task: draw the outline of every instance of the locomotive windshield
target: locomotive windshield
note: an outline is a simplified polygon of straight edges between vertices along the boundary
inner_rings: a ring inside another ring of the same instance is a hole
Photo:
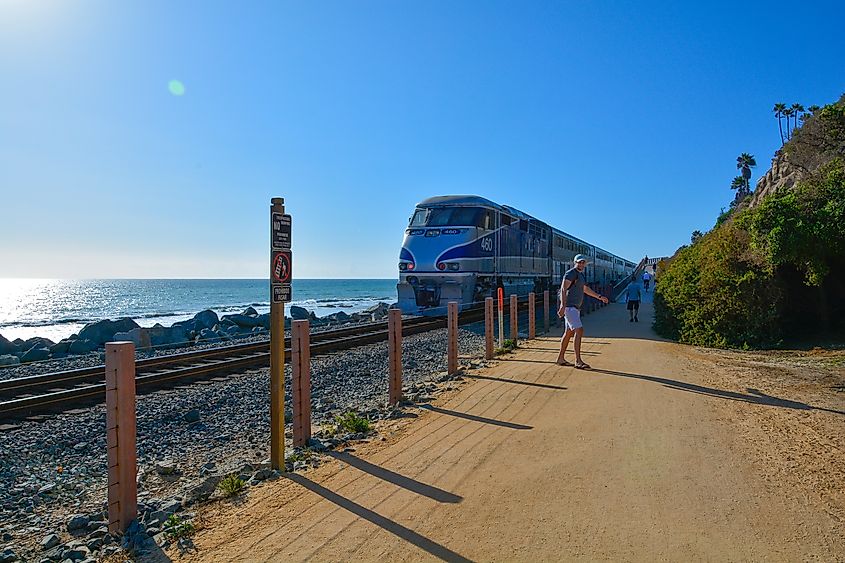
[[[410,223],[410,227],[476,226],[488,229],[493,228],[493,212],[487,209],[470,207],[446,207],[442,208],[417,209]]]

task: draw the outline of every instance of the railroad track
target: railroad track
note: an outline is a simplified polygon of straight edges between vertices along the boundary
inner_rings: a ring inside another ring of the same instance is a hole
[[[20,418],[50,412],[69,410],[85,404],[105,400],[105,366],[99,366],[70,370],[10,380],[0,381],[0,420]],[[269,341],[230,345],[140,360],[136,362],[136,387],[139,392],[146,392],[177,383],[229,373],[249,368],[266,367],[270,361]],[[311,356],[320,355],[387,340],[387,321],[359,325],[311,334]],[[446,319],[442,317],[416,317],[403,320],[402,335],[407,336],[446,327]],[[462,311],[459,317],[460,325],[483,320],[483,306]],[[290,338],[285,338],[285,356],[287,362],[291,358]]]

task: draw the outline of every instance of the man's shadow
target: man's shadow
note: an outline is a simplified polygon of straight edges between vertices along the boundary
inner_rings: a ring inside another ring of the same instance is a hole
[[[637,379],[659,383],[669,388],[731,400],[763,405],[800,410],[815,410],[828,412],[845,416],[845,411],[817,407],[801,402],[778,398],[764,393],[756,389],[746,388],[748,394],[718,389],[675,380],[654,376],[622,372],[596,368],[592,368],[590,371],[628,378]]]

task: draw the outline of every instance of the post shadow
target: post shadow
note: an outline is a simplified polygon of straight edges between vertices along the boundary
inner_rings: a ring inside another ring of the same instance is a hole
[[[326,488],[296,473],[286,473],[285,477],[338,506],[374,524],[421,549],[443,561],[472,563],[470,559],[466,558],[442,545],[427,538],[416,532]]]
[[[568,388],[565,387],[548,384],[524,381],[502,378],[486,376],[475,374],[464,373],[462,376],[466,378],[479,379],[499,382],[516,384],[536,387],[557,390],[565,390]]]
[[[450,492],[421,482],[366,461],[347,452],[340,452],[328,451],[327,455],[380,479],[442,503],[460,503],[463,498]]]
[[[477,422],[518,430],[530,430],[534,427],[516,423],[508,422],[451,410],[438,407],[427,403],[417,405],[418,408],[428,410],[434,412]],[[495,379],[493,378],[483,378],[486,379]]]
[[[836,414],[845,415],[845,412],[821,407],[817,407],[804,403],[767,395],[755,389],[747,388],[748,394],[718,389],[655,376],[628,373],[597,368],[592,368],[591,371],[629,378],[644,380],[662,384],[667,387],[684,391],[726,399],[756,404],[801,410],[819,410]]]

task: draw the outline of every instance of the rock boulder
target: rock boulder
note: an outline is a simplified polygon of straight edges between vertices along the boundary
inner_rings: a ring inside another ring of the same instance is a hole
[[[100,345],[113,340],[114,335],[119,332],[127,332],[135,328],[140,328],[138,324],[130,318],[122,318],[115,321],[112,321],[107,319],[88,324],[80,331],[78,339],[83,340],[88,339]]]
[[[22,363],[46,360],[50,357],[50,349],[46,347],[40,347],[36,345],[19,357]]]
[[[79,339],[73,341],[70,345],[67,351],[71,354],[87,354],[98,349],[99,345],[95,342],[91,340],[85,339]]]
[[[140,328],[135,328],[127,332],[121,332],[117,333],[113,336],[114,341],[129,341],[133,342],[136,348],[141,350],[150,348],[151,344],[150,334],[148,329],[139,327]]]
[[[250,316],[239,314],[231,314],[229,315],[224,315],[221,319],[221,321],[229,321],[233,324],[245,328],[252,328],[259,325],[260,323],[257,316]]]
[[[0,355],[0,367],[5,366],[11,366],[20,364],[20,359],[15,355],[8,354]]]
[[[305,309],[301,307],[297,306],[291,306],[289,309],[290,315],[293,320],[309,320],[309,312]]]
[[[0,335],[0,355],[16,355],[19,351],[19,346]]]

